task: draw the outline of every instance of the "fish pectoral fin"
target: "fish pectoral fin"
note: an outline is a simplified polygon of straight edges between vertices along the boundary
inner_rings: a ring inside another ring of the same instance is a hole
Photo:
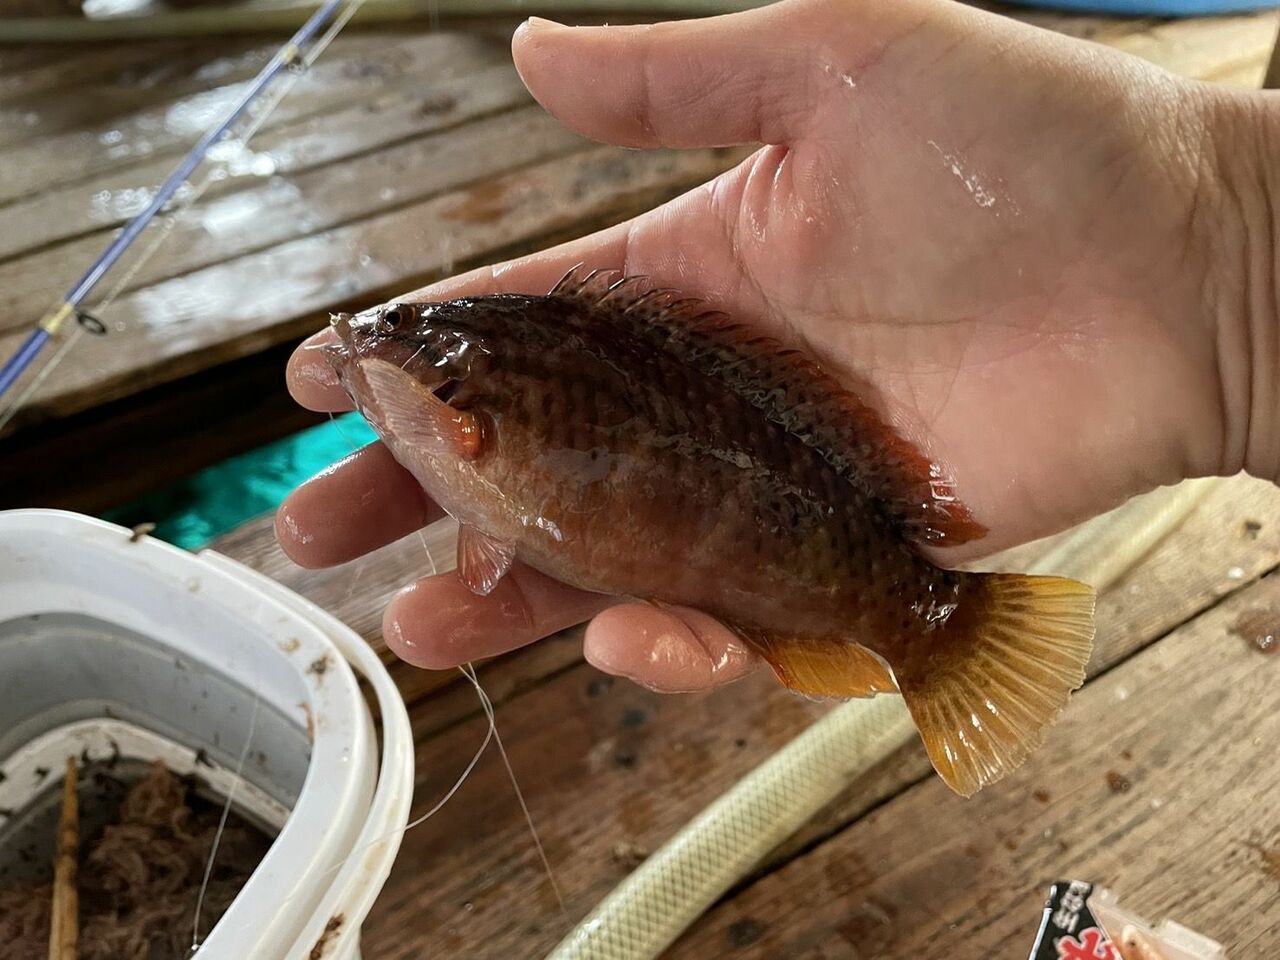
[[[867,648],[850,640],[837,637],[825,639],[787,637],[772,633],[738,629],[739,635],[766,660],[784,685],[807,696],[830,698],[865,698],[881,693],[896,693],[898,688],[892,671],[883,659]]]
[[[511,567],[516,553],[515,544],[494,538],[470,526],[462,524],[459,529],[457,548],[457,566],[460,577],[472,592],[481,596],[487,596]]]
[[[1016,767],[1042,742],[1045,729],[1053,722],[1073,691],[1083,684],[1092,644],[1094,593],[1087,585],[1063,578],[997,574],[983,576],[986,602],[962,620],[954,615],[923,657],[909,658],[896,669],[905,700],[935,769],[952,790],[967,798]]]
[[[361,370],[369,385],[371,395],[384,422],[384,427],[405,443],[437,456],[456,456],[471,460],[480,454],[482,439],[479,419],[471,412],[453,409],[413,376],[396,365],[380,359],[369,359],[361,362]]]

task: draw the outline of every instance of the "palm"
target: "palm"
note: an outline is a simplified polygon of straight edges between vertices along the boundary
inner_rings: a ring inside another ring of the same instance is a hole
[[[679,203],[638,220],[628,236],[625,266],[711,300],[820,356],[833,370],[880,387],[892,417],[956,471],[962,492],[993,532],[976,550],[987,551],[1051,532],[1134,493],[1134,470],[1122,454],[1165,437],[1189,434],[1188,424],[1209,415],[1195,386],[1217,375],[1211,365],[1189,366],[1208,334],[1194,276],[1181,273],[1192,169],[1171,157],[1165,166],[1137,147],[1144,133],[1129,116],[1106,120],[1107,93],[1095,92],[1086,103],[1064,82],[1050,104],[1042,91],[997,92],[1008,77],[974,77],[962,62],[934,67],[928,87],[947,90],[947,67],[970,78],[956,104],[934,98],[926,115],[910,105],[931,102],[924,90],[904,89],[895,98],[865,107],[837,75],[819,129],[790,148],[767,148]],[[1144,485],[1172,481],[1185,461],[1151,462]],[[934,64],[927,36],[914,53]],[[671,238],[699,256],[680,259]],[[989,130],[991,113],[1005,118],[998,130]],[[1093,479],[1087,488],[1076,481],[1085,468]]]
[[[1154,70],[949,3],[915,0],[870,6],[851,21],[848,4],[796,0],[754,13],[647,29],[525,30],[516,39],[517,65],[536,96],[565,123],[601,140],[641,147],[773,143],[711,183],[628,224],[492,270],[478,271],[421,292],[422,298],[545,290],[576,263],[640,275],[708,301],[781,340],[805,347],[852,386],[873,389],[891,422],[953,471],[960,495],[991,534],[946,556],[955,561],[1052,532],[1151,486],[1216,466],[1213,444],[1221,435],[1211,322],[1194,268],[1198,130],[1178,128],[1196,94]],[[471,597],[455,577],[426,578],[394,602],[385,619],[389,642],[412,661],[437,668],[517,646],[598,613],[609,601],[577,593],[518,565],[489,598]],[[279,530],[290,555],[311,566],[343,561],[407,533],[439,514],[381,448],[373,448],[299,491],[282,509]],[[695,689],[742,673],[751,661],[731,634],[698,613],[628,607],[605,611],[588,630],[588,653],[597,664],[663,689]],[[316,409],[342,409],[348,403],[311,350],[295,355],[290,386],[301,402]]]

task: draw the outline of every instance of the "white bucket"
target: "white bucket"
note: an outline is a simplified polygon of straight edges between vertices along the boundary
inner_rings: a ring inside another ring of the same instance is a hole
[[[347,960],[358,957],[359,928],[388,875],[410,808],[414,776],[412,734],[401,696],[377,655],[355,632],[276,583],[209,550],[195,555],[104,522],[55,510],[0,511],[0,773],[0,809],[20,810],[34,798],[37,767],[60,770],[67,754],[117,752],[126,759],[163,759],[177,774],[196,773],[215,794],[234,790],[234,810],[276,835],[265,857],[194,956],[200,960]],[[381,738],[357,684],[358,670],[377,697]],[[246,742],[249,759],[237,783],[234,770]]]

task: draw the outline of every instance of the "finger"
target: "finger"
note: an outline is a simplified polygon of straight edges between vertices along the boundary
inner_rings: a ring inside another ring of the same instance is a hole
[[[681,607],[657,607],[644,604],[628,603],[608,608],[597,616],[587,628],[584,649],[587,660],[604,672],[626,677],[650,689],[661,692],[692,692],[706,689],[739,679],[755,668],[759,660],[738,637],[716,620],[698,611]]]
[[[336,334],[327,327],[302,343],[290,357],[286,369],[286,383],[292,398],[304,408],[319,412],[340,412],[352,409],[352,402],[339,382],[335,370],[325,358],[321,348],[336,341]]]
[[[551,249],[502,264],[477,269],[395,298],[400,301],[431,302],[467,296],[472,297],[500,293],[546,294],[571,267],[588,262],[601,267],[615,268],[626,264],[627,225],[623,224]],[[286,377],[290,395],[303,407],[320,412],[350,411],[352,404],[321,348],[336,338],[331,328],[326,327],[307,339],[294,351],[287,364]]]
[[[513,54],[519,74],[536,99],[566,125],[597,140],[633,147],[701,147],[789,143],[802,137],[822,85],[808,78],[826,78],[814,49],[817,38],[809,27],[810,15],[795,4],[783,5],[704,19],[640,26],[568,27],[537,18],[524,23],[513,37]]]
[[[405,536],[442,517],[444,512],[427,498],[419,484],[392,457],[386,447],[377,442],[336,463],[295,490],[278,509],[275,522],[276,535],[286,555],[303,567],[318,568],[346,562]]]
[[[454,572],[425,578],[402,591],[385,610],[383,625],[384,639],[390,649],[407,662],[430,669],[446,669],[474,660],[502,654],[587,620],[614,601],[611,597],[578,591],[517,562],[488,596],[476,596]]]

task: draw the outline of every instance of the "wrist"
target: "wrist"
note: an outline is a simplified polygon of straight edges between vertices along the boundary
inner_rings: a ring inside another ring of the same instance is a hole
[[[1242,470],[1267,479],[1280,480],[1280,208],[1280,94],[1241,94],[1216,91],[1210,98],[1208,131],[1212,161],[1205,167],[1210,180],[1195,207],[1193,229],[1206,256],[1206,295],[1214,326],[1223,423],[1219,462],[1213,472],[1230,475]]]

